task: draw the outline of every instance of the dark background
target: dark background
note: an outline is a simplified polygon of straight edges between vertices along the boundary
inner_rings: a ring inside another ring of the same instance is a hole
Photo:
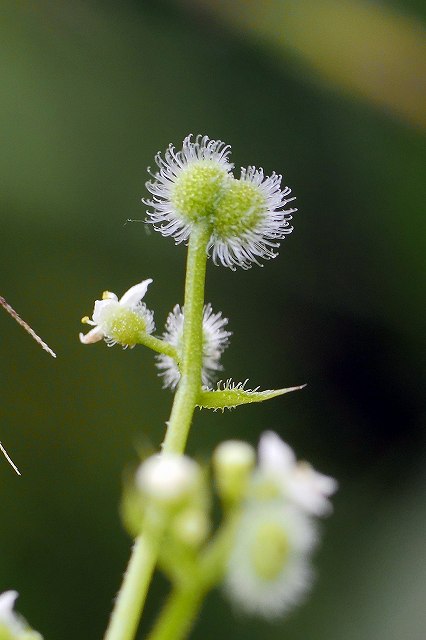
[[[151,354],[141,348],[125,351],[100,344],[88,348],[77,342],[81,316],[92,313],[93,301],[105,288],[120,294],[143,278],[154,277],[146,302],[155,310],[158,332],[174,303],[182,302],[185,249],[128,219],[143,220],[146,172],[156,152],[171,142],[179,146],[187,133],[204,133],[232,144],[235,166],[252,164],[282,173],[298,198],[294,232],[283,244],[278,259],[246,272],[208,266],[207,295],[215,310],[222,310],[235,334],[224,357],[225,375],[267,388],[309,383],[304,391],[230,413],[196,413],[188,451],[206,458],[220,440],[238,437],[256,443],[261,431],[275,428],[304,458],[341,481],[334,514],[324,525],[324,542],[316,558],[319,579],[308,603],[274,626],[233,614],[219,592],[210,595],[192,636],[209,640],[222,638],[309,640],[423,640],[426,625],[425,488],[424,406],[422,402],[424,339],[424,130],[426,123],[421,81],[424,4],[418,1],[401,3],[324,0],[174,2],[5,1],[0,29],[1,105],[0,187],[1,215],[1,293],[59,355],[54,362],[0,309],[1,353],[1,440],[23,473],[21,478],[0,458],[0,591],[12,588],[21,592],[18,607],[46,639],[101,638],[132,544],[120,524],[118,512],[123,470],[136,463],[139,443],[160,444],[173,397],[157,380]],[[144,633],[168,588],[158,576],[148,602]]]

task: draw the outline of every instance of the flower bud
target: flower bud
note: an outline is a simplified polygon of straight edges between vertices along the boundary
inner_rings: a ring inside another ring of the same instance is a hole
[[[217,489],[220,496],[225,503],[234,503],[239,501],[244,497],[250,476],[255,465],[256,457],[255,451],[253,447],[247,443],[235,440],[230,440],[222,443],[217,447],[213,455],[213,465]]]
[[[194,548],[199,547],[206,539],[208,535],[210,527],[210,523],[205,510],[190,507],[181,511],[173,520],[171,530],[171,534],[183,545]]]
[[[142,463],[136,473],[136,486],[148,500],[166,507],[179,506],[196,493],[201,481],[201,474],[198,464],[186,456],[165,453],[152,456]]]

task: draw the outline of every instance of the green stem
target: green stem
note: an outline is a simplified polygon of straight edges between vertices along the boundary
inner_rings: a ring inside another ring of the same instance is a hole
[[[175,397],[169,422],[162,448],[163,452],[176,453],[182,453],[185,448],[193,415],[201,388],[201,377],[203,352],[202,325],[205,279],[207,256],[207,244],[210,234],[207,224],[200,224],[194,227],[189,240],[185,288],[184,311],[184,324],[181,366],[181,377]]]
[[[139,343],[157,352],[171,357],[176,360],[178,359],[178,355],[176,349],[168,342],[158,338],[149,334],[140,335]]]
[[[136,539],[120,591],[117,597],[108,628],[103,640],[132,640],[135,635],[155,565],[158,553],[159,539],[142,534]]]
[[[184,640],[190,632],[203,600],[207,592],[222,581],[227,559],[234,541],[235,529],[239,522],[240,514],[238,509],[228,514],[227,520],[216,533],[213,539],[199,558],[194,571],[188,570],[184,584],[177,584],[172,592],[153,629],[146,640]]]
[[[227,559],[229,558],[230,552],[234,543],[236,529],[240,520],[240,509],[235,509],[229,512],[224,522],[216,532],[214,537],[208,545],[199,559],[198,570],[206,592],[222,581],[226,566]]]
[[[206,224],[202,223],[192,229],[188,249],[184,304],[185,313],[181,365],[181,378],[174,400],[165,438],[161,449],[170,453],[182,453],[185,448],[188,435],[201,386],[202,357],[203,353],[202,322],[207,254],[207,245],[210,234]],[[155,540],[146,532],[138,537],[135,543],[126,573],[111,616],[110,623],[103,640],[133,640],[144,605],[157,558],[161,536],[156,536]],[[167,343],[150,336],[145,345],[176,359],[176,350]]]
[[[192,627],[195,618],[201,606],[205,594],[198,584],[194,587],[193,585],[189,588],[176,588],[172,593],[164,608],[160,617],[151,632],[147,637],[147,640],[180,640],[186,638]]]

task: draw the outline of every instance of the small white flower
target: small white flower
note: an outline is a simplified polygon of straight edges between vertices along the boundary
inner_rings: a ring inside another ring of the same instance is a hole
[[[147,279],[132,287],[119,299],[114,293],[108,291],[104,292],[102,300],[96,300],[91,321],[88,317],[83,317],[82,322],[95,327],[85,335],[80,332],[79,336],[80,340],[83,344],[91,344],[104,339],[110,347],[118,342],[124,346],[134,347],[141,332],[151,334],[155,329],[153,314],[142,301],[152,279]]]
[[[291,447],[281,440],[275,432],[265,432],[260,438],[258,450],[258,470],[261,479],[269,480],[276,485],[282,496],[286,498],[307,512],[317,516],[322,516],[331,512],[332,507],[328,499],[337,489],[337,480],[317,472],[307,462],[297,462],[295,455]]]
[[[143,462],[139,467],[136,474],[136,486],[148,497],[159,502],[169,504],[175,504],[191,494],[198,487],[200,478],[200,469],[197,463],[188,457],[175,454],[164,453],[152,456]]]
[[[263,170],[251,166],[246,169],[242,167],[240,180],[234,180],[217,206],[214,229],[209,245],[214,263],[221,263],[235,271],[235,267],[249,268],[254,263],[260,265],[259,259],[270,259],[276,257],[275,249],[279,247],[280,241],[294,229],[289,222],[292,218],[292,214],[298,210],[294,208],[285,209],[286,205],[296,197],[288,197],[292,190],[287,186],[281,188],[282,176],[274,173],[265,178]]]
[[[269,619],[281,616],[301,602],[312,584],[312,572],[310,564],[310,555],[317,542],[317,536],[312,520],[297,509],[289,505],[283,508],[281,502],[274,501],[264,504],[250,504],[246,509],[239,524],[228,563],[225,581],[226,592],[238,608],[246,612],[262,616]]]
[[[219,361],[223,352],[228,345],[228,340],[231,332],[224,330],[229,320],[221,316],[221,312],[213,313],[211,305],[207,304],[204,308],[203,315],[203,351],[202,386],[211,385],[214,374],[222,369]],[[173,311],[169,313],[166,323],[166,328],[162,338],[176,348],[179,355],[182,346],[184,311],[179,305],[175,305]],[[174,359],[168,356],[161,354],[156,356],[157,366],[164,381],[163,387],[174,389],[180,380],[180,373],[178,365]]]
[[[152,211],[148,210],[149,222],[165,236],[173,236],[177,244],[188,240],[192,226],[201,217],[207,217],[215,205],[222,188],[227,182],[233,166],[227,159],[231,148],[219,140],[211,140],[206,136],[198,135],[192,142],[192,134],[184,139],[182,150],[178,151],[170,144],[163,157],[159,151],[154,159],[159,169],[155,174],[148,169],[154,180],[146,183],[147,190],[154,196],[152,200],[143,200],[144,204],[152,207]]]

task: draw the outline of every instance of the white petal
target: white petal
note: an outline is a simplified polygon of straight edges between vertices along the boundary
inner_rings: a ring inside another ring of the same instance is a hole
[[[290,446],[285,443],[275,432],[270,431],[262,433],[258,447],[259,467],[264,472],[282,475],[290,471],[295,464],[296,459],[293,451]]]
[[[118,296],[114,293],[109,291],[105,291],[104,293],[103,291],[102,301],[106,301],[111,300],[119,302],[118,301]]]
[[[141,301],[145,295],[149,285],[153,282],[152,278],[145,280],[134,286],[124,293],[119,302],[122,306],[133,307],[137,305]]]
[[[95,327],[86,334],[80,333],[79,336],[80,341],[84,344],[90,344],[98,342],[104,338],[104,333],[100,327]]]
[[[0,624],[6,625],[11,631],[16,632],[20,632],[22,626],[19,619],[14,612],[13,609],[15,601],[18,596],[18,592],[10,590],[0,594]]]
[[[93,314],[92,316],[94,325],[99,325],[102,321],[102,317],[105,309],[113,305],[118,305],[118,302],[112,298],[107,299],[97,300],[95,302]]]
[[[317,472],[309,465],[305,463],[299,463],[295,468],[293,472],[286,480],[286,488],[288,496],[297,504],[308,512],[314,515],[321,516],[329,514],[332,509],[328,497],[337,490],[337,482],[332,478]]]
[[[320,492],[324,495],[329,496],[333,494],[337,491],[338,487],[338,482],[334,478],[312,470],[315,477],[315,485]]]

